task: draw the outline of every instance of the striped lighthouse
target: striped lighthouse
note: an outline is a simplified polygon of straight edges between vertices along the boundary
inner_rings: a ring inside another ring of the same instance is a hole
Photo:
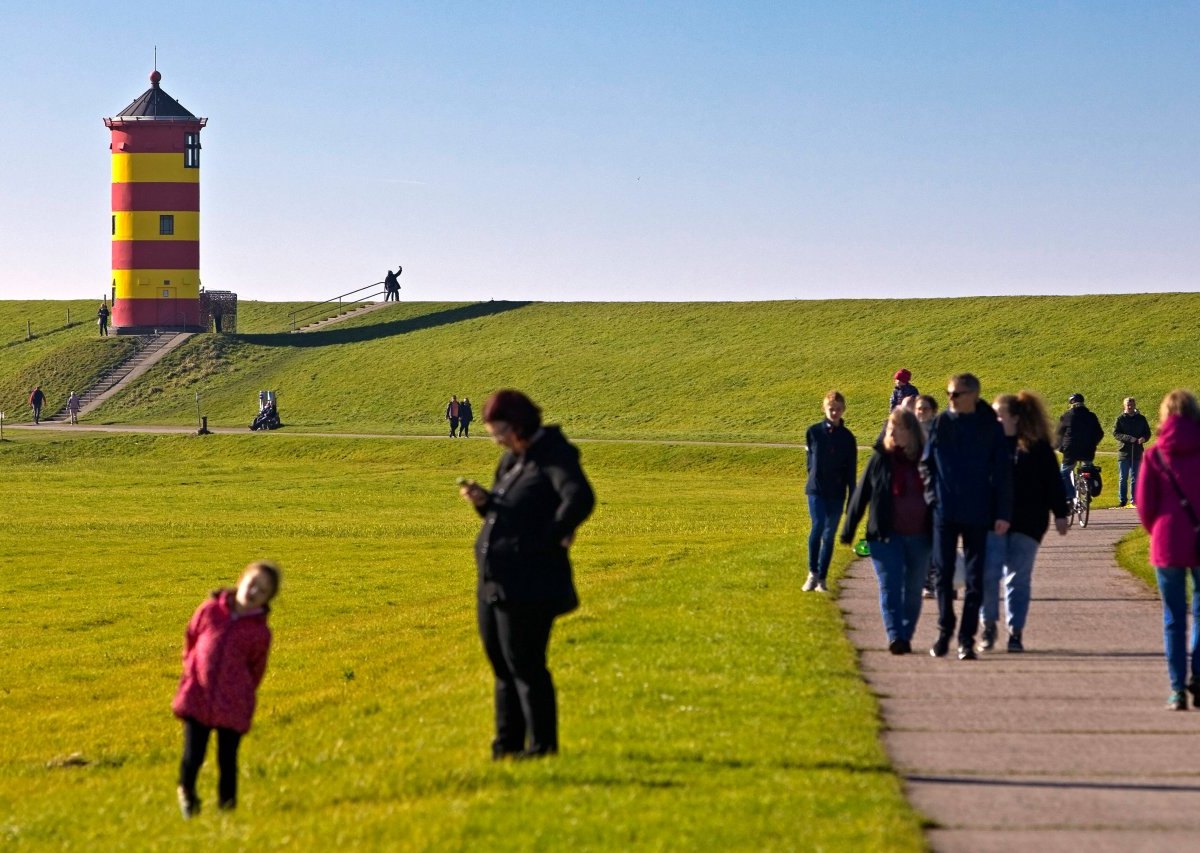
[[[112,199],[112,324],[117,333],[136,334],[158,329],[200,330],[199,219],[200,132],[208,119],[196,117],[160,88],[161,74],[155,69],[150,76],[151,87],[116,116],[103,119],[111,131]]]

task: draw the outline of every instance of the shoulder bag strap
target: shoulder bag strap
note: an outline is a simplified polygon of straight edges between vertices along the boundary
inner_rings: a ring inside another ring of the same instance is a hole
[[[1200,533],[1200,521],[1191,503],[1180,486],[1170,466],[1168,458],[1161,451],[1159,455],[1163,462],[1163,469],[1167,474],[1168,478],[1193,526],[1197,533]]]

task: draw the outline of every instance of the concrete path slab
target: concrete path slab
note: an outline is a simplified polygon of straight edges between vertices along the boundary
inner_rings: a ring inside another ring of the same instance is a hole
[[[927,655],[936,635],[936,601],[926,600],[911,656],[893,656],[887,652],[873,569],[867,559],[854,562],[838,588],[850,638],[859,647],[862,673],[879,700],[885,725],[884,743],[905,784],[910,802],[932,822],[927,841],[937,851],[1081,850],[1153,850],[1196,847],[1200,829],[1200,711],[1172,712],[1163,709],[1169,689],[1162,649],[1161,606],[1156,594],[1115,564],[1114,544],[1138,522],[1134,510],[1095,511],[1088,529],[1073,528],[1066,538],[1049,532],[1038,557],[1024,654],[986,653],[976,662]]]

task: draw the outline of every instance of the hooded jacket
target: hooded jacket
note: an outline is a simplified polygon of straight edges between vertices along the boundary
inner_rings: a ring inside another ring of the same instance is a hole
[[[256,703],[256,691],[265,673],[271,637],[267,622],[268,608],[240,615],[234,611],[235,589],[216,590],[196,611],[186,629],[181,680],[171,708],[179,718],[189,717],[206,726],[231,729],[244,734],[249,731]]]
[[[567,549],[562,543],[590,515],[595,503],[594,493],[579,463],[580,451],[567,441],[557,426],[542,427],[521,456],[509,451],[500,460],[488,500],[478,510],[485,520],[475,542],[479,598],[485,603],[534,603],[548,605],[557,613],[566,613],[578,606]]]
[[[1179,415],[1171,415],[1161,424],[1156,444],[1146,451],[1136,486],[1136,500],[1139,517],[1150,536],[1150,563],[1157,567],[1200,567],[1200,538],[1166,471],[1168,465],[1194,512],[1200,519],[1200,423]]]
[[[1011,521],[1013,508],[1012,463],[1008,453],[1004,432],[991,407],[978,400],[974,412],[969,415],[944,411],[934,419],[921,463],[921,472],[925,485],[927,502],[934,507],[935,516],[946,522],[989,527],[998,519]]]

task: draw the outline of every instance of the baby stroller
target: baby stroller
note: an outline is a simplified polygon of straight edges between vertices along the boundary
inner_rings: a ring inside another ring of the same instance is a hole
[[[249,427],[250,431],[267,430],[272,430],[280,428],[282,424],[279,417],[276,404],[270,401],[260,412]]]

